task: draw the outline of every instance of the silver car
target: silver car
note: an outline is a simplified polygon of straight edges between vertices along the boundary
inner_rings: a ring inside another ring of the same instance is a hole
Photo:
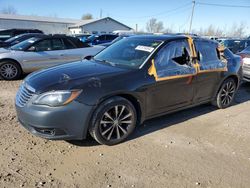
[[[81,42],[77,38],[61,35],[46,35],[42,36],[31,38],[9,48],[0,48],[0,77],[6,80],[12,80],[17,79],[23,74],[32,72],[41,69],[62,64],[81,60],[88,56],[92,56],[96,54],[106,47],[98,46],[90,46]]]

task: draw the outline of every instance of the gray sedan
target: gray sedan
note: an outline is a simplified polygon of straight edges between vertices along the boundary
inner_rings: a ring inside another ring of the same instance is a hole
[[[12,80],[17,79],[23,74],[32,72],[36,70],[71,62],[78,61],[83,59],[87,56],[92,56],[96,54],[101,51],[105,47],[99,46],[90,46],[81,42],[75,38],[62,35],[46,35],[44,36],[31,38],[9,48],[0,48],[0,77],[6,80]]]

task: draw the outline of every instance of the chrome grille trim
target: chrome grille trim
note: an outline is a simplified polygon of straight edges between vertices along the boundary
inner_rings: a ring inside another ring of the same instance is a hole
[[[16,104],[21,107],[23,107],[28,103],[35,93],[32,91],[28,89],[27,84],[22,84],[19,89],[16,96]]]

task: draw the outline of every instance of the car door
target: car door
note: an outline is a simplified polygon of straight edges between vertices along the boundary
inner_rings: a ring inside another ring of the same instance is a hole
[[[227,67],[225,63],[220,59],[220,55],[218,50],[217,48],[218,46],[216,42],[197,39],[194,42],[195,47],[198,57],[199,69],[198,73],[195,77],[194,79],[195,87],[195,91],[194,102],[198,103],[203,102],[210,101],[213,96],[220,82],[221,78],[221,74],[225,71],[227,71]]]
[[[148,87],[147,98],[147,115],[152,116],[174,110],[182,107],[187,106],[192,104],[193,95],[193,89],[192,78],[196,73],[196,69],[192,62],[191,58],[191,54],[190,47],[187,40],[179,40],[177,41],[173,41],[168,43],[159,51],[155,57],[149,70],[149,74],[155,77],[155,82]]]
[[[106,42],[106,35],[101,35],[99,37],[98,35],[98,39],[97,37],[94,44],[95,45],[101,44]]]
[[[27,69],[30,71],[34,71],[40,69],[49,67],[54,65],[60,60],[57,52],[56,54],[55,51],[52,50],[52,43],[51,39],[44,39],[35,43],[31,46],[30,46],[28,50],[26,50],[23,54],[23,62],[25,65],[26,69]]]
[[[67,52],[69,51],[65,45],[64,41],[62,40],[64,39],[57,37],[59,38],[53,38],[52,41],[52,51],[50,53],[56,58],[55,61],[51,62],[51,66],[59,65],[62,64],[66,63],[71,62],[73,61],[71,56],[68,55],[71,54]]]
[[[118,37],[114,35],[106,35],[106,43],[111,42],[116,38]]]
[[[63,59],[61,63],[67,63],[81,60],[82,59],[85,57],[82,52],[72,41],[66,38],[62,38],[63,43],[64,47],[64,49],[65,50],[61,51],[61,56]]]

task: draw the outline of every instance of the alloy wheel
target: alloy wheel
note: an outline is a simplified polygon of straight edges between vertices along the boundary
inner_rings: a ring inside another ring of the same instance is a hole
[[[129,108],[124,105],[117,105],[108,109],[103,115],[101,119],[99,128],[101,134],[104,139],[109,141],[111,140],[115,140],[119,139],[123,137],[126,137],[129,132],[129,129],[133,127],[134,121],[134,116],[132,112]]]
[[[226,84],[222,89],[220,97],[221,97],[221,102],[223,106],[227,106],[228,105],[232,102],[234,96],[235,90],[236,92],[236,87],[233,81],[231,81],[227,83]]]
[[[5,63],[7,64],[3,64],[0,68],[0,72],[1,76],[7,79],[12,79],[16,77],[18,73],[18,70],[16,66],[10,63]]]

